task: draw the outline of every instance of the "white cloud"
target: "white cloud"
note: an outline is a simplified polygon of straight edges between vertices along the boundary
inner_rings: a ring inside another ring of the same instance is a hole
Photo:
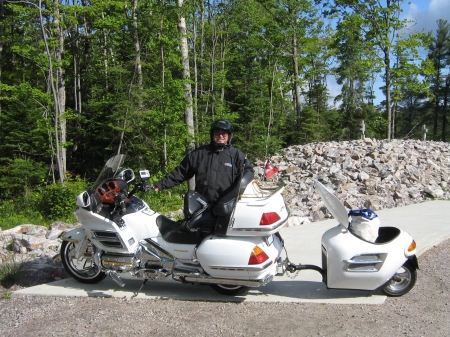
[[[430,31],[435,32],[437,28],[437,20],[441,19],[450,21],[450,0],[416,0],[415,2],[411,2],[408,4],[404,4],[406,5],[405,12],[407,18],[412,20],[416,23],[412,28],[417,31],[421,31],[423,30],[427,32]]]

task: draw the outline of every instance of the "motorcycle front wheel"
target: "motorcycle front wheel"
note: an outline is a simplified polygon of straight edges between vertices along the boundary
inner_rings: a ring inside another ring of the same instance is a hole
[[[396,296],[401,296],[409,292],[414,286],[416,282],[417,278],[417,272],[415,267],[410,263],[406,262],[396,273],[386,285],[382,289],[383,292],[389,296],[398,297]]]
[[[242,295],[246,295],[249,289],[249,287],[243,286],[227,285],[223,284],[212,284],[211,287],[216,291],[219,293],[226,295],[233,296]]]
[[[106,276],[105,272],[100,271],[100,269],[94,262],[93,258],[87,258],[83,256],[78,260],[75,256],[75,244],[67,241],[63,241],[61,248],[61,257],[62,263],[69,275],[78,281],[82,283],[93,284],[97,283],[103,280]],[[86,249],[86,255],[91,255],[92,257],[95,251],[95,246],[89,244]]]

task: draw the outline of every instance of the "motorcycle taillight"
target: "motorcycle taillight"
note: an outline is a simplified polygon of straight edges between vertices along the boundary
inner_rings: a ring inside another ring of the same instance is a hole
[[[275,223],[281,219],[279,215],[275,212],[271,212],[269,213],[263,213],[261,217],[260,224],[260,226],[270,225],[274,223]]]
[[[260,264],[268,260],[269,258],[265,252],[258,246],[255,246],[250,256],[248,263],[249,265],[253,265]]]

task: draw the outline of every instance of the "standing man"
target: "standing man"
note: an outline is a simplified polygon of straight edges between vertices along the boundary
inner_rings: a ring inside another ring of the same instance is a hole
[[[214,206],[220,198],[228,192],[240,178],[244,172],[249,171],[253,172],[253,168],[243,152],[231,145],[231,141],[233,134],[233,128],[231,123],[227,120],[223,119],[219,119],[212,124],[210,131],[210,144],[202,146],[190,152],[175,169],[170,172],[161,180],[153,184],[156,191],[163,189],[170,188],[190,179],[195,175],[195,191],[199,193],[205,197],[210,205]]]

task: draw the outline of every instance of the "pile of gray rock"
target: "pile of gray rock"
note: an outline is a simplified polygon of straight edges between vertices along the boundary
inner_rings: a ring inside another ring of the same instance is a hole
[[[4,231],[0,230],[0,264],[4,263],[22,265],[23,275],[25,277],[18,281],[21,286],[28,286],[45,281],[51,281],[60,279],[68,276],[63,267],[58,253],[60,248],[61,242],[59,238],[62,233],[75,227],[75,225],[61,222],[56,222],[47,227],[28,224],[21,225]]]
[[[314,180],[320,181],[331,190],[347,209],[369,208],[375,211],[383,209],[402,206],[434,199],[450,199],[449,179],[450,173],[450,143],[410,140],[375,140],[367,138],[363,140],[336,142],[325,142],[287,147],[271,157],[272,163],[280,172],[265,182],[269,184],[278,183],[282,181],[285,185],[284,198],[291,212],[288,225],[293,226],[316,221],[331,217],[317,193],[313,190]],[[71,229],[74,225],[57,222],[50,225],[49,229],[41,226],[22,225],[9,230],[0,231],[0,263],[13,260],[24,262],[25,269],[29,271],[32,278],[46,278],[51,280],[67,277],[62,267],[58,253],[62,241],[58,238],[63,231]],[[255,167],[256,174],[264,183],[264,161],[258,161]]]
[[[280,169],[280,173],[274,179],[282,180],[285,184],[284,197],[291,211],[290,225],[294,225],[321,220],[330,216],[317,194],[313,192],[313,183],[316,179],[329,188],[348,209],[370,208],[375,211],[387,208],[397,207],[435,199],[450,199],[449,179],[450,173],[450,143],[413,140],[376,140],[367,138],[362,140],[335,142],[324,142],[288,147],[271,157],[272,164]],[[255,172],[262,177],[265,170],[261,160]]]

